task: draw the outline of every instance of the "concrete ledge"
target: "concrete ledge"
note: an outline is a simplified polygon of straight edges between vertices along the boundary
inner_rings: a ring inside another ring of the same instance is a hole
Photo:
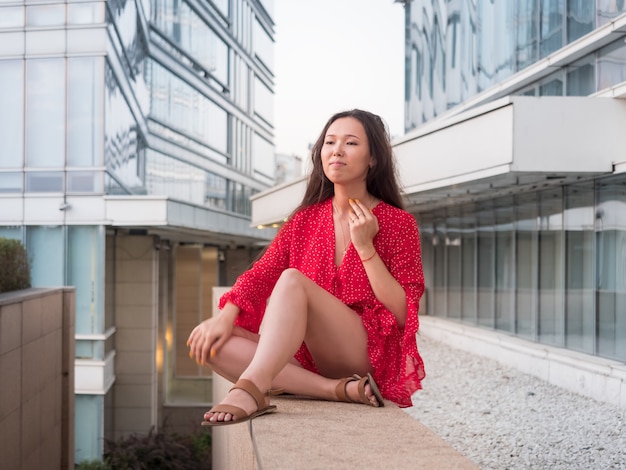
[[[273,404],[277,405],[279,411],[258,418],[246,423],[213,429],[213,468],[242,470],[249,469],[350,469],[354,468],[433,469],[440,468],[466,470],[475,470],[479,467],[455,450],[441,438],[389,401],[384,408],[376,408],[355,404],[320,401],[300,397],[282,396],[271,399]],[[220,389],[228,388],[228,383],[220,378]]]

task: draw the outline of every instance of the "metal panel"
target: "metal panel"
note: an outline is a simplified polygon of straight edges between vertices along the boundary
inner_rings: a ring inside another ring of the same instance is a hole
[[[302,199],[306,189],[307,177],[303,178],[281,185],[275,187],[251,197],[252,207],[252,224],[256,226],[262,226],[282,223],[297,206]]]
[[[613,162],[623,159],[626,142],[626,102],[622,100],[581,97],[514,97],[513,101],[514,117],[514,160],[513,171],[528,172],[599,173],[611,173]]]

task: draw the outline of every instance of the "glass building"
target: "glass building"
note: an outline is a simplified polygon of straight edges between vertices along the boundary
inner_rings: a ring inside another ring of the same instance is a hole
[[[103,439],[196,420],[212,400],[210,372],[188,359],[185,341],[193,326],[212,312],[212,287],[231,284],[235,275],[273,234],[250,227],[251,196],[273,185],[275,176],[273,136],[273,1],[267,0],[144,0],[74,1],[0,0],[0,236],[22,240],[32,260],[32,285],[37,286],[73,285],[76,289],[76,417],[75,462],[101,457]]]
[[[407,178],[410,207],[420,223],[428,285],[426,314],[496,330],[540,343],[626,363],[626,157],[623,151],[626,116],[626,5],[624,1],[606,0],[426,1],[406,1],[406,41],[405,136],[396,143],[397,154],[414,176]],[[446,168],[434,168],[435,162],[445,162]]]

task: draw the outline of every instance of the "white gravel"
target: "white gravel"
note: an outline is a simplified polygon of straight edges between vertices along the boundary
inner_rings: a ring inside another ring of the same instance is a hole
[[[414,406],[405,410],[440,436],[456,449],[478,464],[483,469],[603,469],[626,469],[626,409],[596,401],[568,391],[489,359],[451,348],[424,335],[419,335],[417,344],[425,362],[427,376],[423,383],[423,390],[417,391],[413,398]]]

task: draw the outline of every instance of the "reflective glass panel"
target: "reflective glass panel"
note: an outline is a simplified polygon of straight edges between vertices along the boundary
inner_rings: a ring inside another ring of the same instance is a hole
[[[19,193],[23,191],[23,172],[0,172],[0,193]]]
[[[154,117],[185,134],[197,139],[219,152],[228,153],[228,113],[198,91],[157,63],[152,61],[152,113]]]
[[[542,192],[539,207],[539,295],[539,340],[544,343],[560,346],[563,346],[564,308],[562,294],[564,287],[563,230],[563,204],[561,189]]]
[[[152,23],[171,41],[184,51],[178,53],[184,53],[196,61],[212,76],[226,86],[229,82],[228,71],[228,56],[229,50],[226,44],[202,19],[187,3],[174,0],[155,0],[152,12]],[[228,2],[222,2],[227,11],[224,15],[228,16]]]
[[[269,71],[274,71],[274,44],[269,34],[255,17],[253,31],[253,39],[252,43],[254,48],[254,53],[261,61]]]
[[[259,78],[255,76],[254,85],[255,83],[254,92],[254,111],[269,124],[273,124],[274,120],[274,97],[271,91]]]
[[[76,333],[80,334],[103,333],[104,329],[103,306],[104,274],[104,249],[100,228],[92,227],[70,226],[68,230],[68,284],[76,288],[75,302],[76,314]],[[102,357],[96,357],[94,359],[105,359]]]
[[[595,215],[597,264],[596,268],[598,340],[597,351],[600,355],[621,360],[626,360],[626,342],[622,340],[626,337],[626,179],[623,174],[600,182],[597,188],[597,203]]]
[[[535,1],[521,0],[517,0],[517,13],[516,18],[517,24],[515,30],[517,31],[516,46],[516,69],[520,70],[526,67],[535,61],[538,54],[538,15],[539,17],[538,7]]]
[[[568,43],[572,42],[577,39],[592,31],[595,23],[595,2],[587,0],[567,0],[567,39]]]
[[[100,2],[96,3],[68,3],[68,24],[73,25],[78,25],[100,23],[104,23],[104,2]]]
[[[564,44],[564,25],[563,16],[565,4],[565,0],[541,0],[540,38],[540,57],[542,58],[561,48]]]
[[[230,0],[212,0],[212,4],[214,4],[222,14],[224,16],[227,18],[229,17],[229,6]],[[271,0],[264,0],[266,1],[262,3],[265,3],[269,1],[271,2]]]
[[[431,299],[433,303],[434,315],[444,317],[446,316],[447,309],[446,300],[446,264],[445,255],[446,245],[445,247],[446,232],[445,217],[441,219],[436,219],[434,224],[433,251],[434,276],[432,280],[433,285]]]
[[[626,2],[622,0],[595,0],[597,7],[597,27],[609,23],[625,11],[626,11]],[[591,0],[587,3],[593,3]]]
[[[33,59],[26,62],[26,160],[27,166],[40,167],[63,167],[65,162],[65,81],[65,64],[63,59]]]
[[[595,61],[593,57],[588,57],[567,67],[567,73],[566,77],[567,87],[567,96],[588,96],[596,91],[595,82]]]
[[[105,72],[105,82],[106,86],[105,99],[105,138],[104,142],[105,156],[105,164],[108,171],[116,177],[118,183],[132,189],[139,189],[143,187],[143,160],[141,159],[139,127],[132,113],[110,67],[106,65]]]
[[[52,171],[45,172],[45,171],[39,172],[26,172],[26,192],[63,192],[64,185],[63,184],[63,179],[64,173],[60,171],[56,172]]]
[[[545,79],[541,81],[539,88],[539,96],[562,96],[564,92],[564,71],[558,71]]]
[[[209,172],[205,172],[205,179],[206,183],[205,188],[205,201],[208,206],[215,208],[224,210],[226,209],[227,187],[227,179]]]
[[[254,134],[253,143],[254,169],[255,171],[260,173],[267,177],[274,178],[276,167],[275,168],[274,148],[272,144],[257,134]]]
[[[24,9],[21,5],[16,7],[0,7],[0,28],[19,28],[24,26]]]
[[[478,53],[478,82],[479,90],[483,90],[489,87],[493,81],[496,67],[494,54],[496,46],[493,41],[495,34],[496,21],[495,20],[495,6],[493,2],[478,2],[478,29],[477,33]]]
[[[250,197],[252,196],[252,192],[250,188],[240,183],[229,182],[230,210],[239,214],[250,215],[251,209]]]
[[[597,62],[597,83],[598,91],[626,81],[626,43],[622,38],[603,48],[599,52]]]
[[[462,208],[463,214],[461,224],[461,230],[460,237],[462,257],[461,265],[462,287],[462,314],[463,320],[476,323],[477,319],[476,304],[476,233],[474,208],[473,204]]]
[[[99,172],[76,171],[66,172],[67,184],[66,192],[71,193],[83,193],[102,192],[101,173]]]
[[[538,205],[536,192],[526,195],[520,196],[517,200],[515,255],[516,295],[515,300],[516,322],[515,329],[518,335],[534,340],[536,333],[538,272],[537,268],[538,262],[538,229],[537,225],[538,215]]]
[[[226,194],[227,180],[219,176],[197,167],[155,151],[148,150],[146,165],[146,187],[148,194],[159,194],[186,201],[215,208],[226,209]]]
[[[496,243],[495,238],[495,215],[491,206],[491,202],[481,204],[477,209],[477,220],[478,224],[477,235],[477,289],[478,321],[480,325],[492,327],[495,323],[495,262],[496,256],[495,247]]]
[[[104,415],[103,411],[104,407],[104,397],[101,395],[93,395],[75,394],[75,462],[102,460],[104,441],[102,434]]]
[[[502,330],[513,332],[514,300],[514,243],[513,224],[514,220],[513,203],[513,198],[500,198],[498,201],[498,206],[495,212],[496,220],[495,234],[496,250],[495,270],[496,292],[496,305],[495,309],[496,317],[496,328]]]
[[[46,5],[28,6],[26,9],[26,22],[28,26],[42,27],[47,26],[60,26],[65,24],[65,4],[55,4],[53,5]]]
[[[245,62],[241,58],[237,57],[235,60],[235,69],[236,85],[234,91],[237,104],[246,112],[248,111],[250,106],[249,93],[249,68]]]
[[[65,285],[64,272],[64,243],[63,228],[56,226],[29,226],[27,229],[27,248],[28,252],[31,257],[31,282],[33,287],[55,287]]]
[[[2,103],[2,112],[0,112],[0,168],[18,168],[23,166],[24,112],[24,62],[20,60],[0,61],[0,75],[1,79],[0,94],[0,103]]]
[[[68,166],[86,166],[103,165],[103,114],[104,62],[102,58],[69,58],[68,63],[68,85],[71,92],[68,97],[68,114],[67,118],[68,142]]]
[[[461,225],[460,208],[450,208],[447,215],[447,226],[445,242],[446,252],[447,285],[446,316],[450,318],[460,319],[462,315],[462,301],[461,289],[462,279],[461,236],[460,223]]]
[[[595,336],[595,297],[594,274],[595,270],[594,261],[594,229],[595,219],[593,182],[566,187],[566,204],[564,217],[566,252],[566,329],[566,344],[568,348],[582,351],[590,354],[594,354]]]

